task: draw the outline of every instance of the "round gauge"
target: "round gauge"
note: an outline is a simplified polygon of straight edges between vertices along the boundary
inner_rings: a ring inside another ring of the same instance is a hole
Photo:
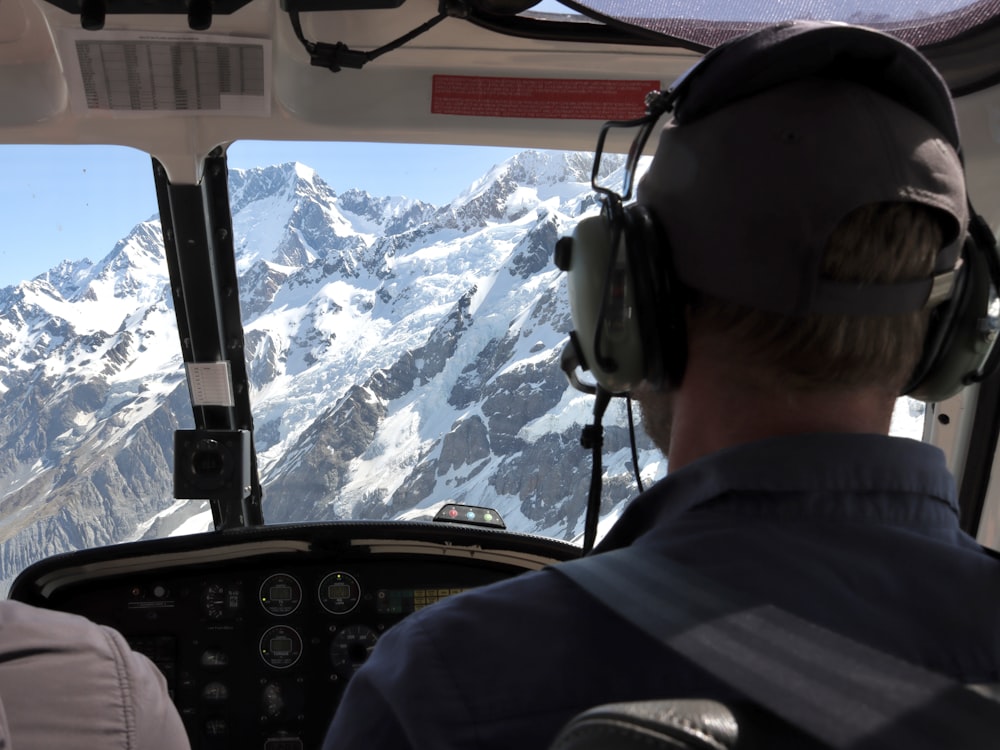
[[[296,610],[301,602],[302,592],[300,584],[293,576],[285,574],[273,574],[264,581],[260,588],[260,601],[262,606],[268,613],[278,616],[287,616]]]
[[[298,632],[293,628],[284,625],[270,627],[262,636],[260,640],[260,654],[265,663],[274,668],[283,669],[293,666],[299,659],[302,653],[302,639]]]
[[[372,629],[364,625],[352,625],[339,630],[332,641],[330,648],[330,656],[334,669],[344,677],[349,678],[367,659],[377,641],[377,635]]]
[[[201,696],[204,701],[208,703],[222,703],[228,700],[229,696],[229,689],[224,683],[218,682],[212,682],[205,685],[202,690]]]
[[[361,596],[361,588],[356,578],[346,572],[334,572],[324,577],[319,586],[318,593],[320,603],[324,609],[333,614],[345,614],[353,610],[359,603]]]

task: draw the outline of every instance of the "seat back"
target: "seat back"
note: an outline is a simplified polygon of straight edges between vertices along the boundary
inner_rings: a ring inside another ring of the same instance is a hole
[[[589,709],[568,722],[549,750],[729,750],[736,747],[739,731],[735,716],[727,707],[714,701],[698,700],[659,700],[608,704]]]
[[[794,728],[760,708],[746,704],[728,706],[715,701],[693,699],[689,700],[654,700],[601,705],[577,715],[562,730],[548,750],[793,750],[821,750],[827,746]]]

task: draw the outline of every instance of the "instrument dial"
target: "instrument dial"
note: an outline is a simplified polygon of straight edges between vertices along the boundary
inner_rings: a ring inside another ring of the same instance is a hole
[[[274,668],[283,669],[293,666],[302,655],[302,639],[298,632],[293,628],[284,625],[270,627],[262,636],[260,640],[260,654],[265,663]]]
[[[278,616],[286,616],[294,612],[301,603],[302,595],[302,588],[298,581],[291,575],[280,573],[271,575],[261,584],[259,597],[262,607],[270,614]]]
[[[318,595],[321,606],[330,613],[341,615],[352,611],[358,604],[361,598],[361,588],[356,578],[345,572],[339,571],[331,573],[324,577],[319,586]]]
[[[364,625],[353,625],[340,629],[331,643],[330,652],[331,660],[335,670],[343,677],[349,678],[367,659],[378,639],[376,633],[370,628]]]

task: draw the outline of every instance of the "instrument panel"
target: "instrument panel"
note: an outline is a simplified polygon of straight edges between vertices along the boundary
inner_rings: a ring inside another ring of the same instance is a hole
[[[25,570],[13,585],[11,598],[41,606],[76,613],[120,630],[136,650],[146,654],[162,670],[195,750],[230,748],[294,750],[319,746],[345,687],[385,631],[410,614],[452,595],[580,554],[577,547],[549,540],[488,530],[421,524],[354,524],[313,526],[267,527],[123,545],[50,558]]]

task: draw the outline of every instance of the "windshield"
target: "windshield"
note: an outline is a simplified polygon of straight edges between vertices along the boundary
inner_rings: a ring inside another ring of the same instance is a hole
[[[592,420],[592,398],[569,388],[558,362],[571,325],[562,276],[551,263],[555,241],[598,208],[589,184],[592,154],[577,152],[399,146],[254,143],[237,144],[230,149],[230,190],[257,450],[266,523],[355,519],[430,519],[446,502],[490,507],[511,530],[573,540],[582,533],[591,462],[580,442],[581,428]],[[172,433],[193,426],[147,156],[129,150],[9,147],[7,164],[16,164],[4,202],[2,251],[8,259],[0,293],[0,332],[4,349],[0,426],[4,577],[47,554],[135,539],[208,531],[213,521],[206,502],[172,499]],[[637,493],[625,403],[616,398],[604,419],[603,529]],[[641,478],[647,486],[667,472],[667,463],[642,432],[640,420],[636,445]],[[921,438],[923,405],[903,399],[895,412],[893,433]],[[609,178],[623,158],[605,158]]]
[[[686,42],[711,47],[752,29],[789,19],[840,21],[874,27],[894,34],[917,46],[925,46],[944,42],[987,22],[997,13],[1000,5],[996,0],[821,0],[788,0],[778,3],[765,1],[732,3],[728,0],[709,0],[651,3],[646,0],[571,0],[565,4],[598,18],[640,27]],[[543,7],[549,9],[552,3],[545,3]]]
[[[425,159],[413,192],[375,193],[359,188],[348,173],[328,179],[303,161],[231,170],[231,185],[251,385],[266,518],[283,521],[347,519],[430,519],[445,502],[491,507],[515,530],[571,539],[580,533],[590,467],[578,437],[592,407],[589,398],[570,389],[557,364],[570,323],[560,275],[551,262],[555,240],[597,207],[589,186],[590,154],[532,151],[485,154],[466,149]],[[627,439],[618,408],[608,421],[608,511],[634,493]],[[384,148],[377,162],[395,165],[405,174],[405,148]],[[663,470],[646,443],[643,464],[647,482]],[[243,159],[238,145],[231,150],[231,167]],[[482,163],[475,177],[468,174],[468,164]]]

